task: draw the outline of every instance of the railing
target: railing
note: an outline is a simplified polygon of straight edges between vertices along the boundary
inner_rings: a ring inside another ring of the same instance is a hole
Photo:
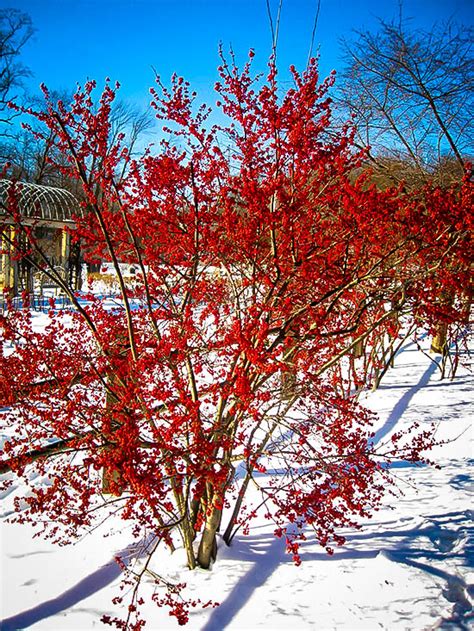
[[[51,310],[60,310],[72,307],[72,303],[69,297],[60,294],[55,296],[50,296],[42,294],[33,294],[28,295],[27,301],[19,295],[8,300],[2,296],[0,296],[0,312],[4,313],[10,308],[18,310],[26,308],[36,311],[47,312]]]

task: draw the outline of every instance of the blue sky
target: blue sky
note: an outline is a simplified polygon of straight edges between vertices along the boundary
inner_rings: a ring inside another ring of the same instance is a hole
[[[250,46],[256,50],[255,67],[263,69],[271,48],[270,30],[265,0],[0,0],[0,8],[11,7],[23,10],[31,16],[36,32],[23,51],[22,60],[34,73],[27,83],[31,91],[44,81],[50,89],[72,89],[87,78],[95,78],[100,85],[106,76],[122,83],[121,96],[143,105],[148,102],[148,88],[153,82],[153,66],[166,82],[174,70],[188,79],[204,100],[210,100],[218,62],[217,48],[220,41],[227,48],[232,45],[239,59],[243,60]],[[350,37],[353,29],[373,28],[376,23],[376,16],[387,19],[398,15],[398,0],[322,0],[315,42],[320,47],[322,76],[341,67],[339,41],[341,37]],[[301,68],[306,62],[317,0],[283,0],[278,52],[281,71],[292,63]],[[460,21],[473,24],[474,16],[474,2],[470,0],[403,0],[403,14],[418,26],[428,26],[435,21],[453,17]],[[269,0],[276,15],[278,0]]]

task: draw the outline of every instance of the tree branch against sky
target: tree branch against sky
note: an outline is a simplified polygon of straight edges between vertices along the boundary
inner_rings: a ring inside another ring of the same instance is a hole
[[[25,80],[30,74],[29,69],[23,64],[21,56],[22,50],[33,35],[33,31],[31,19],[26,13],[16,9],[0,9],[0,124],[1,134],[7,132],[7,126],[11,121],[13,114],[7,107],[8,101],[12,99],[18,100],[19,94],[22,90]]]
[[[29,14],[37,31],[23,51],[24,64],[33,72],[28,84],[29,91],[38,91],[40,82],[46,83],[51,90],[74,90],[76,81],[82,83],[89,78],[103,79],[107,76],[122,83],[122,99],[134,99],[139,106],[147,103],[146,93],[154,75],[152,67],[164,78],[176,72],[191,81],[204,101],[212,102],[212,84],[215,79],[219,42],[227,51],[231,45],[242,62],[250,47],[256,51],[255,70],[264,71],[272,43],[266,0],[189,0],[181,4],[172,0],[129,0],[94,2],[90,0],[15,0],[15,6]],[[399,0],[389,0],[383,3],[376,0],[321,0],[313,51],[321,53],[320,73],[324,77],[341,68],[339,40],[342,36],[348,38],[353,30],[366,30],[375,27],[379,18],[389,21],[398,15]],[[306,63],[318,4],[316,0],[283,0],[278,38],[278,55],[283,79],[289,79],[286,69],[292,64],[303,68]],[[467,25],[474,21],[472,3],[465,0],[404,0],[404,16],[411,21],[414,28],[428,28],[435,22],[452,18]],[[279,0],[269,0],[270,10],[275,22],[278,12]]]
[[[393,22],[380,21],[378,29],[372,32],[360,32],[344,44],[346,67],[339,84],[340,102],[347,112],[352,112],[360,146],[370,145],[369,156],[378,168],[398,180],[411,178],[415,172],[418,178],[441,177],[448,169],[453,177],[461,178],[466,164],[474,154],[474,135],[471,112],[474,108],[474,61],[473,28],[451,22],[434,24],[429,30],[415,30],[405,21]]]

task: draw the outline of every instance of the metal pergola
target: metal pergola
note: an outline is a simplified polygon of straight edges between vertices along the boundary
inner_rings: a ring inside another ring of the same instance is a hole
[[[9,287],[14,296],[25,290],[35,293],[38,283],[44,275],[40,270],[39,259],[36,265],[34,252],[23,259],[11,255],[14,234],[17,246],[27,251],[28,247],[25,226],[29,226],[39,240],[43,239],[42,246],[49,238],[49,243],[60,240],[51,261],[51,266],[78,289],[81,282],[81,256],[79,243],[72,245],[69,231],[64,231],[64,227],[74,227],[74,217],[82,215],[83,211],[77,198],[67,190],[50,186],[0,179],[0,289]],[[41,291],[44,283],[40,281]]]
[[[0,181],[0,215],[8,214],[8,198],[13,189],[20,216],[25,219],[56,223],[73,223],[73,215],[81,214],[81,209],[77,198],[67,190],[50,186],[21,182],[14,182],[4,179]]]

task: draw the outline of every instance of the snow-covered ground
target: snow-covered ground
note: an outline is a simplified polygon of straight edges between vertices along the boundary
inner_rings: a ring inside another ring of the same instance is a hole
[[[154,560],[153,569],[173,580],[186,582],[188,595],[221,602],[221,606],[191,612],[189,630],[218,631],[225,629],[246,630],[363,629],[412,630],[473,628],[474,562],[472,491],[474,454],[471,420],[474,410],[472,379],[466,356],[454,380],[440,381],[437,366],[408,342],[377,392],[368,394],[366,404],[381,415],[377,440],[384,441],[391,433],[416,420],[423,426],[439,421],[438,438],[455,439],[432,453],[441,468],[394,463],[402,496],[387,498],[386,506],[358,531],[345,532],[348,542],[331,557],[310,539],[302,545],[302,566],[296,567],[285,553],[283,542],[272,535],[272,525],[257,520],[249,536],[237,536],[229,549],[222,545],[212,572],[189,572],[179,550],[170,559],[164,554]],[[109,522],[72,546],[59,548],[39,538],[32,539],[32,528],[5,522],[12,510],[14,492],[1,498],[1,629],[5,631],[28,628],[56,630],[105,628],[99,619],[104,613],[125,615],[110,602],[119,591],[120,571],[113,556],[140,557],[139,551],[130,546],[132,541],[129,527]],[[150,602],[142,610],[149,629],[177,629],[177,622]]]

